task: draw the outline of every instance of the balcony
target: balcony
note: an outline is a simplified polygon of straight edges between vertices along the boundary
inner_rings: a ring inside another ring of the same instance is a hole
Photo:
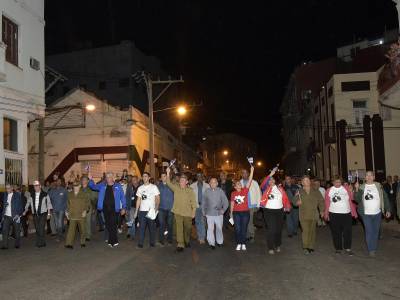
[[[6,49],[7,45],[4,43],[0,41],[0,82],[5,82],[6,80],[5,66],[6,54]]]

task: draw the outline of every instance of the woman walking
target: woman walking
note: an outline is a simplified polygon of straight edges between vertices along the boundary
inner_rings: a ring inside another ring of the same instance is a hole
[[[341,254],[344,249],[345,253],[351,256],[354,254],[351,249],[352,243],[352,217],[357,218],[357,214],[355,205],[353,202],[353,197],[351,191],[343,185],[343,181],[339,176],[335,176],[333,182],[333,186],[326,191],[325,196],[325,211],[324,216],[325,220],[329,222],[336,254]]]
[[[322,217],[324,213],[324,200],[319,190],[311,188],[311,181],[309,176],[303,176],[302,183],[302,189],[300,189],[297,195],[297,206],[299,206],[299,217],[302,230],[302,241],[304,253],[306,256],[314,251],[316,233],[316,224],[319,219],[318,208],[321,213]]]
[[[265,180],[269,180],[268,187],[263,194],[260,204],[263,210],[264,219],[267,231],[267,241],[268,253],[272,255],[281,251],[282,229],[284,212],[289,212],[291,208],[291,205],[287,195],[284,189],[281,185],[276,185],[277,180],[272,176],[268,176],[270,177]]]
[[[230,215],[234,222],[235,235],[236,243],[237,243],[236,250],[239,251],[246,251],[247,230],[250,218],[250,211],[248,201],[248,197],[249,189],[251,185],[254,171],[254,167],[252,165],[251,169],[249,179],[245,187],[242,187],[241,181],[236,181],[234,185],[235,190],[231,194],[231,198]]]

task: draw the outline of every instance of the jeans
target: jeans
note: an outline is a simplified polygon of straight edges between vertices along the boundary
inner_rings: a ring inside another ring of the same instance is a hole
[[[204,221],[204,218],[201,207],[200,207],[196,209],[195,216],[195,222],[197,233],[197,237],[199,241],[204,241],[205,239],[206,233]]]
[[[329,224],[331,229],[334,246],[336,250],[351,249],[352,241],[352,217],[350,213],[346,214],[334,213],[329,213],[329,220],[330,220]]]
[[[34,224],[36,232],[36,246],[38,247],[42,247],[46,246],[45,235],[45,227],[47,219],[47,213],[42,213],[44,214],[34,214],[33,217]]]
[[[54,221],[55,229],[57,236],[60,239],[64,238],[63,237],[64,221],[65,211],[53,211],[52,213],[52,217]]]
[[[283,215],[284,214],[283,209],[271,209],[265,208],[264,210],[263,208],[264,219],[267,230],[267,246],[269,250],[273,250],[281,246],[282,235]]]
[[[135,238],[136,230],[136,222],[134,217],[136,209],[137,208],[131,207],[127,214],[126,215],[126,221],[128,225],[128,234],[132,240]]]
[[[297,208],[292,208],[290,212],[286,214],[286,222],[288,235],[296,235],[299,225],[299,209]]]
[[[253,217],[254,219],[254,213],[259,209],[257,208],[250,208],[250,216],[249,223],[247,231],[247,238],[250,239],[255,239],[255,229],[254,222]]]
[[[381,224],[381,213],[379,213],[375,215],[365,215],[363,216],[363,220],[365,228],[365,234],[367,246],[367,248],[369,252],[378,250],[377,249],[379,236],[379,232]]]
[[[105,229],[105,224],[103,212],[99,211],[97,211],[97,219],[99,226],[99,230],[102,231]]]
[[[215,241],[220,245],[222,245],[224,240],[223,239],[223,234],[222,230],[223,224],[223,215],[218,215],[220,216],[206,216],[207,220],[207,227],[208,225],[207,232],[207,240],[209,245],[211,246],[215,246]],[[214,233],[214,225],[215,227],[215,236]]]
[[[236,212],[233,212],[234,226],[236,243],[239,244],[245,244],[247,239],[247,228],[249,223],[250,217],[250,212],[248,211],[240,211]]]
[[[19,247],[20,245],[20,239],[21,235],[20,233],[21,227],[21,223],[16,223],[18,222],[13,221],[13,218],[9,216],[4,216],[2,232],[3,240],[3,247],[8,248],[8,239],[10,230],[10,226],[12,226],[14,231],[15,237],[15,247]]]
[[[139,246],[143,246],[145,237],[145,232],[147,227],[149,228],[150,238],[150,246],[154,246],[155,244],[155,228],[156,230],[155,220],[151,220],[151,219],[146,217],[148,211],[139,211],[138,215],[139,219],[139,236],[140,234],[139,241]]]
[[[166,229],[168,232],[167,237],[167,241],[171,243],[173,238],[173,219],[174,221],[173,213],[169,210],[159,209],[158,217],[160,226],[159,227],[159,239],[160,243],[164,243],[164,233]]]

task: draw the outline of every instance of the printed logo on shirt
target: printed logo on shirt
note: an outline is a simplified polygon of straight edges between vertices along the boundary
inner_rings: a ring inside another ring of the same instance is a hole
[[[268,199],[268,200],[272,200],[276,197],[272,194],[269,194]]]
[[[332,201],[335,203],[342,200],[338,192],[335,192],[332,198]]]
[[[367,190],[367,193],[365,195],[365,200],[373,200],[374,198],[371,192],[372,191]]]
[[[147,200],[147,195],[143,192],[142,191],[141,198],[143,200]]]
[[[244,202],[245,196],[243,196],[237,195],[239,196],[235,196],[234,200],[236,204],[243,204]]]

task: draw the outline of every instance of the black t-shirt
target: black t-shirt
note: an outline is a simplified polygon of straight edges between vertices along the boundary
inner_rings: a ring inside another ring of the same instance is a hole
[[[103,205],[105,210],[115,210],[115,200],[113,190],[113,186],[111,185],[107,185],[105,194],[104,203]]]

